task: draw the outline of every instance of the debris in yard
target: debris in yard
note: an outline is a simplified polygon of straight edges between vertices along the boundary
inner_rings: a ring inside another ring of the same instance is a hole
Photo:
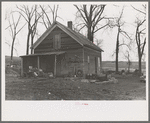
[[[97,77],[97,75],[95,74],[86,74],[86,79],[96,79]]]
[[[90,80],[90,82],[96,82],[96,80]]]
[[[101,82],[96,82],[94,83],[99,84],[110,83],[110,81],[105,81]]]
[[[118,83],[118,80],[113,77],[111,77],[108,81],[96,82],[94,83],[98,84],[109,83]]]
[[[97,76],[97,79],[100,81],[106,81],[112,76],[109,74],[99,74],[101,75]]]
[[[112,77],[108,80],[115,83],[118,83],[118,80],[113,77]]]
[[[88,84],[89,80],[87,79],[82,79],[81,82],[87,82]]]
[[[53,78],[54,76],[52,72],[49,72],[48,75],[49,78]]]
[[[37,77],[39,75],[35,72],[33,72],[34,76]]]

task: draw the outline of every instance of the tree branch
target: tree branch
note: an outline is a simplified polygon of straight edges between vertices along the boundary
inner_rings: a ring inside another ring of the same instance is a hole
[[[77,8],[78,11],[81,15],[85,22],[88,23],[88,22],[83,15],[81,11],[81,9],[79,9],[77,5],[73,5]],[[83,10],[82,9],[82,11],[83,11]]]
[[[130,46],[128,44],[122,43],[123,44],[119,44],[119,47],[124,45],[128,47],[129,50],[131,50]]]
[[[94,33],[107,26],[109,25],[107,24],[103,26],[94,31]]]
[[[139,12],[145,15],[146,15],[146,12],[140,11],[142,10],[137,9],[131,5],[133,9],[134,9]]]
[[[15,33],[18,34],[20,32],[27,23],[27,22]]]
[[[131,37],[126,33],[128,32],[126,32],[122,30],[121,29],[120,33],[124,33],[130,40],[132,40]]]

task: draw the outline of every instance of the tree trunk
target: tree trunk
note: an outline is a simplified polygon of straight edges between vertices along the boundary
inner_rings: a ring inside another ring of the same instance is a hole
[[[27,40],[27,44],[26,55],[30,54],[29,53],[29,44],[30,36],[30,32],[28,32]]]
[[[128,65],[128,73],[130,73],[130,65]]]
[[[130,69],[131,63],[132,62],[128,61],[128,73],[130,73]]]
[[[87,37],[92,43],[93,41],[93,35],[91,31],[91,26],[88,26],[88,32]]]
[[[15,35],[13,38],[11,49],[11,64],[13,60],[13,52],[15,39]]]
[[[118,73],[118,46],[116,45],[117,46],[116,49],[116,73]],[[117,44],[118,44],[118,43],[117,42]]]
[[[139,75],[141,75],[141,56],[139,56]]]
[[[139,67],[139,75],[141,75],[141,57],[142,59],[141,55],[141,51],[140,46],[139,44],[138,47],[138,52],[139,64],[138,63]],[[139,43],[140,44],[140,40]]]
[[[119,34],[120,28],[118,27],[117,42],[116,43],[116,73],[118,73],[118,60],[119,48]]]
[[[33,46],[32,48],[33,44],[34,36],[31,36],[31,54],[33,54]]]

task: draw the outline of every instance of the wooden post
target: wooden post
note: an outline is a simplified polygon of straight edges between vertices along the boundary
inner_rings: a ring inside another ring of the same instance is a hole
[[[37,68],[40,69],[40,60],[38,55],[37,58]]]
[[[21,56],[21,75],[23,78],[23,58]]]
[[[56,65],[57,59],[56,55],[55,55],[54,68],[54,76],[56,76]]]

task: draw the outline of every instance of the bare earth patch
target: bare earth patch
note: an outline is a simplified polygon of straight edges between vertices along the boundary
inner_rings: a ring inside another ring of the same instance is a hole
[[[93,83],[81,82],[81,79],[71,79],[73,80],[62,78],[49,79],[43,78],[21,78],[14,76],[7,76],[6,74],[6,82],[5,87],[6,91],[5,98],[7,100],[145,100],[146,98],[146,85],[145,83],[141,83],[138,77],[132,77],[134,76],[126,77],[116,77],[117,80],[118,78],[118,83],[107,83],[99,84]]]

